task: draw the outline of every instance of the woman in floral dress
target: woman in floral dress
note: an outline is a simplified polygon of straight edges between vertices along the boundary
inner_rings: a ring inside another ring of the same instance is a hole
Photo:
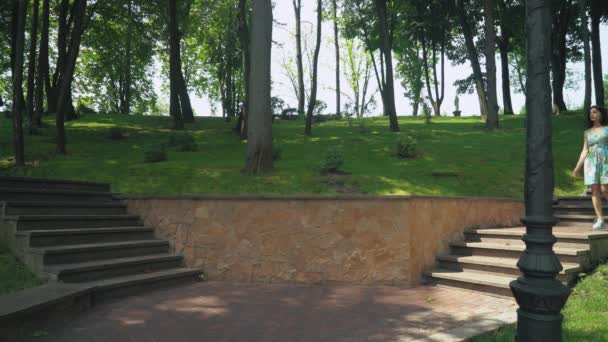
[[[586,116],[586,129],[584,133],[584,145],[578,162],[571,174],[576,177],[579,174],[581,167],[584,163],[584,184],[592,187],[592,202],[597,218],[592,227],[594,229],[603,229],[604,225],[601,196],[602,192],[608,201],[608,126],[608,115],[605,108],[597,106],[592,106],[589,110]]]

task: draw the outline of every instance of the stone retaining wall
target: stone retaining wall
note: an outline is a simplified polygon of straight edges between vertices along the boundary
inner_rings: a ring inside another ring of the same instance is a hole
[[[366,285],[390,285],[413,286],[420,282],[422,271],[433,265],[436,255],[446,251],[449,242],[462,236],[463,229],[472,226],[518,225],[524,213],[524,201],[505,199],[398,196],[198,196],[166,197],[126,196],[129,212],[140,215],[146,224],[155,228],[158,236],[171,242],[175,252],[183,254],[189,267],[203,267],[211,280],[246,282],[344,283]]]

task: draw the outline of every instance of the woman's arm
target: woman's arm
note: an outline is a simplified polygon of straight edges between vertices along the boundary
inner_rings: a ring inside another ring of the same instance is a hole
[[[572,176],[576,177],[579,174],[580,170],[584,163],[585,158],[587,155],[589,150],[588,148],[588,144],[586,134],[584,137],[584,141],[583,148],[579,157],[579,159],[576,165],[576,166],[572,172]]]

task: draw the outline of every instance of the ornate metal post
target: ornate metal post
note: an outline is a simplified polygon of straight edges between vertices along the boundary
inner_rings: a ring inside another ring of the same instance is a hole
[[[528,38],[527,43],[527,65],[526,123],[527,131],[525,187],[525,198],[526,216],[521,220],[526,227],[526,233],[523,238],[527,248],[517,264],[524,275],[509,284],[519,306],[517,341],[562,341],[561,325],[563,317],[560,312],[570,293],[570,289],[557,280],[556,276],[563,267],[552,249],[556,239],[552,233],[552,228],[557,222],[553,215],[552,205],[554,185],[552,146],[551,95],[549,68],[551,48],[551,23],[550,0],[527,0],[526,5]]]

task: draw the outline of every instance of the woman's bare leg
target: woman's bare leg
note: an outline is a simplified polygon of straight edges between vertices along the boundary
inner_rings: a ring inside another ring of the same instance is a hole
[[[592,187],[592,201],[595,212],[598,219],[603,219],[602,207],[601,194],[601,188],[599,184],[593,184]]]

